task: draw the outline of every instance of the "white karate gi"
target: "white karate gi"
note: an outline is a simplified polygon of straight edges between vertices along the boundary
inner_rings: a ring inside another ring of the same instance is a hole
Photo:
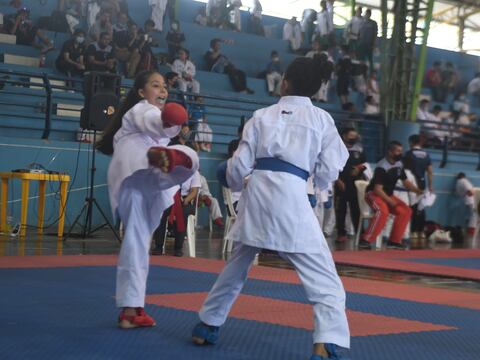
[[[213,134],[212,130],[208,124],[201,119],[197,119],[198,123],[196,131],[195,140],[196,142],[203,143],[211,144],[213,139]]]
[[[214,219],[222,218],[222,215],[218,200],[212,195],[209,189],[208,183],[206,179],[203,175],[200,175],[200,180],[201,184],[200,191],[199,189],[200,196],[205,196],[209,198],[211,202],[209,209],[210,214],[212,219],[216,220]]]
[[[180,126],[163,128],[161,120],[161,110],[144,100],[137,104],[125,114],[122,120],[122,126],[114,136],[114,153],[108,169],[108,184],[111,207],[115,217],[119,217],[125,228],[125,233],[118,260],[116,299],[118,307],[143,307],[149,263],[149,252],[152,234],[159,225],[163,211],[173,204],[173,196],[178,189],[178,185],[188,179],[198,169],[199,163],[196,153],[188,147],[177,145],[171,147],[187,154],[192,159],[192,168],[177,167],[170,173],[163,173],[160,169],[149,166],[147,155],[148,149],[155,146],[166,146],[171,138],[180,132]]]
[[[200,85],[198,81],[194,79],[196,72],[196,68],[194,64],[190,60],[186,60],[186,62],[181,61],[180,59],[176,59],[173,63],[172,67],[172,71],[179,75],[178,81],[179,89],[184,92],[190,89],[194,93],[200,93]],[[192,80],[187,80],[188,75]]]
[[[307,97],[288,96],[280,99],[279,103],[255,112],[252,119],[246,124],[239,146],[232,158],[228,160],[227,180],[233,192],[243,190],[239,202],[237,219],[227,237],[235,242],[232,256],[210,292],[199,314],[201,320],[206,324],[219,326],[224,323],[231,307],[241,290],[255,256],[262,248],[275,250],[295,266],[308,296],[314,307],[315,329],[313,337],[314,343],[332,343],[348,348],[350,343],[349,329],[345,312],[345,291],[338,275],[327,243],[306,195],[306,181],[290,173],[265,170],[254,170],[256,158],[275,157],[299,167],[314,176],[316,186],[322,191],[337,178],[348,158],[348,152],[341,139],[329,114],[313,105]],[[251,174],[247,187],[243,189],[244,178]]]
[[[153,20],[155,24],[155,30],[162,31],[163,31],[163,19],[167,4],[168,0],[148,0],[149,6],[150,6],[152,11],[151,16],[151,20]]]
[[[333,203],[333,184],[329,184],[328,188],[325,190],[320,190],[317,188],[315,189],[315,193],[317,200],[316,206],[314,210],[318,220],[323,232],[327,237],[332,235],[335,227],[335,221],[336,221],[334,204]],[[330,199],[332,202],[331,206],[329,208],[325,208],[325,205]]]
[[[302,43],[302,34],[301,27],[299,22],[297,22],[293,24],[289,21],[288,21],[284,24],[283,31],[283,40],[287,40],[290,42],[291,48],[294,51],[298,50],[301,47]]]
[[[468,211],[467,228],[476,228],[478,224],[478,215],[477,210],[475,206],[474,187],[472,183],[466,178],[457,179],[455,188],[456,194],[464,199],[465,206],[467,207]]]

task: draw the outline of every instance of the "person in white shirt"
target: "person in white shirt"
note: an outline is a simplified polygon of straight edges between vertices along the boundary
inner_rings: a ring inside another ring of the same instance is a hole
[[[242,7],[242,2],[239,0],[229,0],[228,5],[230,9],[230,23],[233,28],[233,30],[240,32],[241,30],[241,16],[240,7]]]
[[[193,329],[192,340],[197,344],[217,343],[220,328],[225,322],[231,307],[238,296],[247,278],[248,272],[257,254],[263,249],[274,250],[294,265],[314,309],[313,360],[324,359],[338,359],[337,346],[348,348],[350,344],[350,335],[345,310],[345,291],[338,275],[327,243],[306,194],[306,180],[313,174],[315,185],[323,191],[336,179],[347,161],[348,153],[330,115],[312,104],[310,97],[320,88],[321,78],[319,60],[301,57],[294,60],[287,68],[282,85],[282,97],[277,104],[256,111],[251,119],[246,123],[238,149],[223,167],[227,177],[219,177],[220,181],[235,191],[243,190],[239,201],[237,218],[228,235],[234,244],[232,254],[205,301],[199,313],[201,322]],[[249,175],[251,175],[245,188],[244,178]]]
[[[358,44],[358,38],[361,27],[363,23],[362,11],[362,7],[358,6],[355,11],[355,14],[352,18],[346,25],[344,31],[344,38],[348,47],[350,51],[356,53]]]
[[[476,227],[478,226],[478,213],[477,209],[475,205],[474,187],[463,172],[460,172],[457,176],[455,187],[455,191],[458,196],[463,198],[466,207],[468,212],[467,219],[467,234],[471,236],[474,235]]]
[[[184,92],[190,90],[194,93],[200,93],[200,85],[198,81],[194,79],[196,72],[196,68],[192,61],[189,60],[189,55],[186,49],[180,49],[178,52],[178,58],[174,61],[172,66],[172,70],[179,75],[178,82],[179,89]]]
[[[205,204],[209,209],[210,215],[213,220],[214,224],[220,227],[224,226],[222,213],[219,204],[218,200],[211,194],[206,178],[200,174],[200,178],[201,186],[199,192],[199,204]]]
[[[207,117],[204,113],[203,117],[196,119],[197,123],[195,134],[195,140],[198,145],[200,150],[207,152],[211,152],[211,149],[213,137],[213,132],[211,128],[207,123]]]
[[[368,114],[372,115],[381,113],[380,112],[380,109],[378,105],[378,104],[375,103],[373,97],[371,96],[367,96],[365,100],[365,105],[364,114]]]
[[[473,95],[478,97],[480,100],[480,73],[476,73],[475,78],[470,81],[467,87],[467,92],[469,95]]]
[[[283,31],[283,40],[289,40],[291,49],[294,53],[301,48],[303,39],[302,36],[302,31],[301,26],[296,17],[294,16],[284,24]]]
[[[113,122],[107,128],[102,139],[96,147],[105,154],[113,154],[108,170],[108,188],[111,207],[114,218],[120,220],[124,226],[125,232],[118,259],[116,289],[116,302],[121,311],[118,321],[119,328],[151,327],[155,325],[155,320],[145,313],[144,308],[149,261],[149,253],[152,234],[158,226],[163,212],[172,205],[174,195],[179,185],[193,175],[198,168],[198,155],[186,146],[167,146],[171,138],[177,135],[181,129],[179,123],[168,118],[167,106],[178,115],[181,108],[178,104],[165,104],[168,94],[163,76],[154,70],[139,74]],[[188,117],[185,111],[185,122]]]
[[[149,4],[151,8],[151,18],[155,23],[155,30],[157,30],[161,32],[163,31],[163,23],[165,11],[167,6],[168,0],[148,0]]]
[[[373,98],[373,102],[378,105],[380,105],[380,93],[379,86],[377,78],[377,72],[374,70],[372,70],[368,79],[367,80],[367,96],[372,96]]]
[[[329,12],[327,8],[327,1],[323,0],[320,3],[321,7],[321,11],[317,15],[316,35],[320,41],[321,45],[322,45],[322,49],[330,49],[334,45],[332,40],[334,33],[334,28],[332,12]]]

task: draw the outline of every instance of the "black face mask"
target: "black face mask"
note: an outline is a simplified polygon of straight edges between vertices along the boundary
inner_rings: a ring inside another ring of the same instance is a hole
[[[348,139],[347,141],[346,139],[346,143],[351,146],[355,145],[358,141],[358,139]]]
[[[402,158],[402,154],[397,155],[393,156],[393,160],[396,161],[400,161]]]

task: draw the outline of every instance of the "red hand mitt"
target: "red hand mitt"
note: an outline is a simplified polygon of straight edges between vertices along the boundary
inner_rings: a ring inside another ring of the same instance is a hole
[[[162,112],[162,120],[165,127],[169,127],[178,125],[182,125],[184,123],[188,120],[188,115],[186,109],[181,105],[177,103],[171,102],[173,103],[166,103]]]

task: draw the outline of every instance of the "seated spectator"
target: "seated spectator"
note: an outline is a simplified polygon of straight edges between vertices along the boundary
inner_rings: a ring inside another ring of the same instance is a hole
[[[461,113],[468,113],[470,112],[470,108],[468,99],[464,91],[459,91],[456,96],[453,103],[452,108],[455,111],[457,111]]]
[[[200,96],[196,96],[195,95],[193,104],[190,104],[189,108],[189,112],[190,128],[195,132],[198,124],[201,120],[202,121],[205,115],[205,107],[203,103],[203,98]]]
[[[480,72],[476,73],[474,79],[473,79],[468,83],[467,90],[468,95],[475,97],[478,105],[480,104]]]
[[[197,119],[197,123],[195,135],[195,140],[200,150],[207,152],[211,152],[211,148],[213,137],[213,133],[211,127],[207,123],[207,118],[205,114],[202,118]]]
[[[443,143],[444,138],[448,135],[448,131],[445,131],[446,127],[442,126],[443,120],[441,115],[442,109],[440,105],[435,105],[432,110],[428,117],[429,122],[431,123],[427,123],[423,126],[425,126],[424,133],[427,137],[428,142],[435,145]]]
[[[312,40],[312,45],[311,50],[306,53],[305,57],[312,58],[313,58],[316,56],[321,54],[322,52],[322,48],[319,40],[314,40],[313,42]]]
[[[237,131],[238,138],[231,141],[230,142],[228,146],[228,158],[231,158],[237,149],[239,145],[239,143],[242,137],[244,126],[243,122],[238,128]]]
[[[194,175],[182,184],[180,190],[174,195],[174,205],[163,212],[159,227],[155,231],[153,235],[155,243],[155,249],[151,251],[153,255],[161,255],[163,249],[167,226],[167,221],[171,224],[175,223],[174,230],[175,241],[174,248],[174,256],[181,257],[183,256],[183,246],[186,234],[187,220],[189,215],[195,214],[195,211],[197,195],[201,186],[200,174],[197,170]]]
[[[377,79],[377,73],[375,70],[370,72],[370,75],[367,81],[367,96],[371,96],[373,98],[373,102],[378,105],[380,105],[380,92],[379,85]]]
[[[188,51],[184,49],[180,49],[178,52],[178,58],[173,62],[172,69],[175,72],[179,75],[178,81],[179,89],[184,92],[188,91],[192,91],[194,93],[200,93],[200,85],[198,81],[194,79],[196,72],[196,68],[194,64],[189,59],[189,55]]]
[[[146,41],[149,45],[153,47],[157,47],[160,46],[160,42],[161,43],[159,34],[155,29],[155,24],[153,20],[149,19],[145,21],[144,26],[144,34],[148,36],[148,38]]]
[[[401,144],[395,140],[389,143],[386,156],[376,166],[373,177],[366,189],[365,199],[372,210],[374,214],[370,221],[367,229],[361,236],[359,244],[359,249],[372,249],[371,245],[382,232],[389,215],[394,215],[394,223],[387,244],[387,248],[400,249],[406,249],[406,244],[401,243],[404,233],[411,218],[412,212],[411,208],[393,194],[395,186],[398,180],[401,180],[406,189],[419,195],[424,193],[408,180],[401,161],[403,148]]]
[[[297,52],[301,48],[303,40],[302,37],[302,30],[300,24],[295,16],[294,16],[284,24],[283,31],[283,40],[289,41],[292,52]]]
[[[200,174],[201,186],[199,190],[199,206],[206,205],[209,209],[210,215],[213,220],[213,223],[219,227],[223,228],[224,224],[222,215],[220,207],[218,201],[211,193],[209,189],[208,183],[205,177]]]
[[[263,9],[261,4],[259,0],[254,0],[254,6],[251,10],[250,21],[250,29],[251,33],[261,36],[265,36],[265,31],[262,20],[262,13]]]
[[[141,57],[140,53],[145,41],[145,37],[139,30],[137,26],[134,22],[130,21],[127,27],[123,31],[123,27],[117,27],[118,30],[114,32],[113,44],[115,57],[117,61],[120,73],[128,78],[134,78],[136,74],[138,65],[140,63]]]
[[[198,152],[199,150],[198,144],[194,141],[193,136],[194,135],[190,130],[188,123],[184,123],[181,128],[180,134],[173,138],[170,144],[173,145],[182,145],[187,146],[194,150]]]
[[[227,0],[208,0],[206,7],[206,15],[208,19],[208,25],[215,27],[223,27],[228,21]]]
[[[363,24],[362,10],[363,10],[361,6],[358,6],[355,11],[355,13],[351,20],[346,24],[344,31],[344,37],[346,44],[351,52],[357,55],[358,45],[358,41],[360,30]]]
[[[183,32],[181,31],[180,26],[178,21],[174,21],[171,25],[171,29],[167,34],[166,39],[168,46],[169,54],[172,60],[174,59],[178,52],[182,47],[182,43],[186,41],[185,36]]]
[[[116,67],[116,63],[113,48],[110,44],[111,40],[110,34],[106,32],[101,33],[98,41],[91,43],[88,47],[86,51],[86,69],[89,71],[99,71],[110,72],[115,73]]]
[[[277,51],[272,51],[271,56],[271,60],[267,67],[266,79],[267,83],[268,91],[270,96],[280,96],[280,88],[283,77],[284,70],[283,66],[281,62]]]
[[[33,46],[41,51],[41,53],[45,53],[53,49],[53,44],[43,32],[35,26],[33,24],[29,17],[31,12],[26,8],[20,8],[12,19],[12,16],[7,17],[6,26],[8,33],[16,36],[16,44],[21,45]],[[37,36],[40,42],[36,41]]]
[[[425,75],[424,82],[425,86],[430,89],[432,97],[434,101],[439,102],[440,100],[440,87],[442,82],[441,67],[441,62],[436,61],[433,63],[433,67],[428,69]]]
[[[85,70],[85,59],[84,57],[86,48],[85,47],[85,32],[80,29],[76,29],[71,39],[65,41],[58,57],[55,63],[57,70],[69,77],[82,77]]]
[[[365,95],[367,90],[367,78],[366,80],[368,69],[367,65],[363,62],[359,61],[353,58],[351,62],[352,66],[351,74],[354,90],[360,94]]]
[[[352,75],[353,67],[351,58],[347,47],[343,47],[342,52],[343,54],[341,58],[337,63],[336,67],[337,81],[337,95],[339,96],[341,104],[343,105],[349,102],[349,90],[350,84],[352,80]]]
[[[446,102],[447,98],[450,93],[455,93],[458,83],[459,76],[452,63],[447,61],[445,68],[441,73],[441,78],[440,91],[439,98],[440,102]]]
[[[202,26],[207,26],[208,22],[208,19],[206,15],[206,9],[204,8],[200,8],[194,20],[195,23]]]
[[[246,78],[246,74],[242,71],[236,68],[229,60],[229,59],[220,52],[222,40],[220,39],[212,39],[210,42],[210,48],[204,56],[205,62],[207,66],[207,70],[212,72],[223,73],[228,75],[231,83],[234,90],[238,92],[244,92],[249,94],[253,94],[255,92],[247,87]]]
[[[475,207],[474,191],[474,187],[463,172],[461,172],[457,175],[455,189],[456,195],[462,198],[467,209],[467,219],[466,221],[467,233],[469,236],[473,236],[475,232],[476,227],[479,226],[478,221],[478,215],[477,210]]]
[[[96,20],[92,27],[89,30],[89,36],[92,42],[98,42],[99,38],[102,33],[107,33],[112,39],[113,33],[113,28],[111,20],[111,13],[104,11],[102,11],[97,14]]]
[[[168,91],[177,90],[179,89],[178,82],[179,76],[176,72],[172,71],[171,72],[167,72],[165,75],[165,80],[167,88]]]
[[[380,113],[380,109],[378,104],[376,104],[373,97],[371,96],[367,96],[365,100],[365,105],[364,114],[368,114],[375,115]]]

